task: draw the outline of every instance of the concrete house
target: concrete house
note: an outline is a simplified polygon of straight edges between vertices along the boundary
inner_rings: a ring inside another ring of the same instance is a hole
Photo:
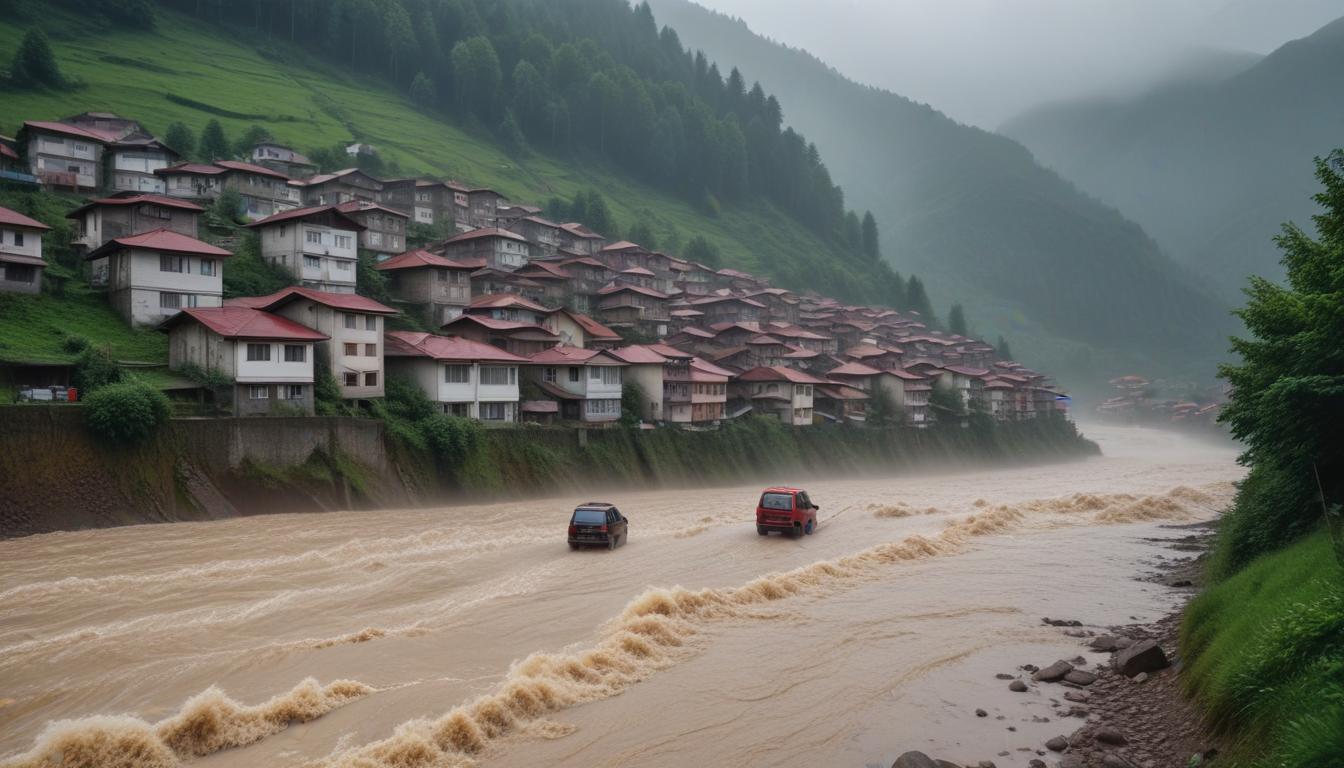
[[[405,252],[375,265],[375,269],[383,273],[387,281],[389,293],[398,301],[427,308],[432,324],[441,325],[461,315],[471,300],[471,267],[424,250]]]
[[[108,289],[110,304],[132,325],[155,325],[183,309],[219,307],[222,302],[223,261],[233,255],[228,251],[166,228],[161,228],[143,233],[108,240],[86,256],[91,272],[91,285]]]
[[[166,188],[164,180],[156,173],[179,160],[178,153],[155,138],[146,134],[133,134],[109,143],[106,147],[104,165],[106,172],[106,182],[104,186],[113,191],[158,194],[163,194]]]
[[[61,122],[41,121],[25,121],[18,134],[19,144],[24,148],[28,165],[43,186],[78,191],[92,191],[101,188],[103,154],[107,144],[116,137],[107,133],[99,133]]]
[[[169,336],[169,366],[176,371],[189,362],[203,370],[222,373],[233,382],[224,402],[216,402],[235,416],[312,414],[314,410],[314,345],[327,339],[323,334],[286,318],[244,306],[226,306],[209,308],[187,308],[162,322],[158,329]]]
[[[606,245],[605,237],[580,223],[572,222],[560,224],[559,241],[559,248],[581,256],[594,256]]]
[[[543,326],[529,323],[495,319],[488,316],[465,314],[442,325],[442,332],[499,348],[521,357],[527,357],[560,343],[560,337],[554,332]]]
[[[522,217],[508,225],[507,229],[524,237],[532,246],[532,253],[534,258],[545,258],[554,257],[561,245],[563,230],[561,225],[534,214]]]
[[[525,358],[487,344],[467,339],[404,331],[393,331],[386,334],[388,374],[404,376],[412,381],[447,414],[490,422],[514,422],[518,420],[519,382],[519,366],[527,362]]]
[[[688,306],[704,314],[704,323],[711,325],[722,323],[757,323],[769,319],[765,305],[756,300],[740,296],[711,296],[694,300]]]
[[[375,259],[381,260],[406,251],[406,235],[410,217],[405,213],[365,200],[353,200],[336,205],[337,210],[364,226],[359,238],[359,246],[374,253]]]
[[[225,305],[243,305],[281,316],[322,333],[327,339],[318,343],[320,355],[340,388],[342,399],[353,400],[380,398],[384,396],[384,331],[387,317],[397,314],[396,310],[366,297],[348,293],[331,293],[297,286],[287,288],[269,296],[232,299]]]
[[[51,228],[42,223],[8,208],[0,207],[0,292],[12,292],[36,294],[41,292],[42,277],[46,264],[43,258],[42,235]]]
[[[317,167],[308,157],[287,146],[267,141],[254,144],[250,157],[253,164],[274,170],[292,179],[302,179],[310,177],[316,173]]]
[[[463,262],[480,261],[487,267],[509,271],[515,270],[528,262],[532,256],[530,246],[525,237],[510,231],[491,227],[474,230],[459,234],[446,240],[435,249],[450,259]]]
[[[471,292],[473,296],[479,296],[497,294],[514,294],[525,298],[530,301],[540,303],[546,301],[546,285],[511,271],[488,267],[481,267],[471,272]],[[468,263],[480,263],[474,260]]]
[[[643,334],[659,338],[667,336],[670,319],[670,307],[667,295],[653,289],[625,284],[614,283],[599,290],[596,311],[598,317],[606,324],[615,329],[631,329]]]
[[[913,425],[922,425],[927,412],[927,397],[932,388],[929,380],[922,375],[899,368],[878,368],[859,362],[851,361],[830,370],[825,374],[828,379],[860,390],[869,395],[870,399],[877,397],[879,393],[888,398],[891,404],[905,411],[907,421]]]
[[[331,205],[289,210],[246,225],[260,234],[262,258],[285,267],[306,287],[338,293],[355,293],[358,255],[357,236],[364,227]]]
[[[561,345],[533,354],[523,369],[524,378],[536,384],[546,398],[559,402],[559,415],[561,419],[591,423],[615,422],[620,416],[624,361],[605,351]]]
[[[538,303],[513,293],[501,293],[477,296],[473,298],[465,311],[466,314],[475,316],[542,326],[554,311]]]
[[[548,307],[574,306],[573,277],[555,261],[534,261],[513,272],[520,277],[524,277],[542,286],[542,300]]]
[[[302,195],[302,204],[309,206],[335,205],[357,199],[373,202],[380,202],[382,198],[383,185],[381,181],[356,168],[348,168],[331,173],[315,175],[303,181],[298,185]]]
[[[469,210],[468,225],[473,228],[492,228],[498,226],[497,211],[500,201],[504,198],[499,193],[487,188],[476,188],[467,190]]]
[[[190,201],[163,196],[137,193],[123,193],[116,196],[92,200],[66,215],[77,223],[77,236],[72,243],[86,253],[101,246],[109,240],[164,228],[193,238],[198,237],[199,218],[204,209]]]
[[[649,421],[690,424],[693,418],[692,375],[691,365],[694,358],[691,354],[664,344],[632,345],[610,350],[611,354],[628,364],[627,379],[638,386],[640,393],[641,417]]]
[[[728,396],[728,386],[732,372],[698,358],[692,358],[690,365],[691,408],[690,423],[699,426],[706,426],[718,423],[726,417],[726,407]]]
[[[571,305],[575,310],[586,313],[591,313],[595,303],[594,299],[602,288],[614,281],[615,273],[603,263],[591,257],[573,257],[560,260],[556,264],[570,276]]]
[[[564,344],[589,349],[603,349],[621,345],[623,341],[619,334],[584,314],[565,309],[560,309],[550,314],[542,324],[556,333]]]
[[[826,383],[826,381],[797,370],[777,366],[756,368],[743,373],[730,385],[735,399],[749,403],[754,413],[777,416],[783,423],[795,426],[809,426],[813,421],[815,387]]]
[[[201,201],[214,201],[225,190],[237,191],[241,199],[238,215],[256,220],[299,207],[299,194],[285,174],[267,167],[232,160],[219,160],[213,163],[185,163],[160,169],[154,173],[165,181],[167,196]]]

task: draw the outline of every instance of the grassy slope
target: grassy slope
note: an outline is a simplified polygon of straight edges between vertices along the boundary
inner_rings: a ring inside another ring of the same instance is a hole
[[[851,296],[862,293],[866,284],[861,273],[836,260],[833,249],[773,207],[761,202],[726,208],[718,218],[707,217],[683,201],[598,167],[532,153],[512,157],[491,140],[415,110],[403,96],[388,91],[380,81],[355,79],[288,46],[210,31],[183,16],[162,10],[155,33],[127,32],[96,28],[52,8],[39,21],[50,36],[64,74],[83,81],[82,89],[61,93],[4,92],[0,132],[13,133],[23,119],[55,119],[85,110],[106,110],[135,118],[160,135],[172,122],[182,121],[198,132],[216,116],[232,139],[254,124],[263,126],[279,140],[305,150],[357,139],[373,143],[406,172],[432,174],[497,189],[515,201],[541,203],[556,195],[568,198],[583,187],[596,187],[604,193],[620,226],[624,229],[638,216],[647,219],[660,237],[677,230],[684,240],[701,233],[717,245],[728,265],[769,275],[786,285],[817,288]],[[30,22],[0,19],[0,60],[8,61]],[[217,109],[257,117],[231,118],[170,101],[167,93],[206,103]]]
[[[1234,747],[1228,761],[1234,766],[1285,766],[1326,768],[1344,752],[1344,570],[1334,557],[1329,536],[1323,530],[1283,550],[1260,558],[1236,575],[1208,590],[1189,605],[1182,630],[1181,653],[1186,662],[1186,688],[1207,708],[1212,726],[1227,737]]]

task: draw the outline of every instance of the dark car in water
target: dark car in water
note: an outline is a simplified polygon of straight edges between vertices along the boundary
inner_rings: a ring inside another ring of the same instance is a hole
[[[627,542],[628,531],[628,521],[613,504],[602,502],[589,502],[579,506],[574,510],[568,528],[568,542],[571,549],[577,549],[584,546],[603,546],[611,550]]]

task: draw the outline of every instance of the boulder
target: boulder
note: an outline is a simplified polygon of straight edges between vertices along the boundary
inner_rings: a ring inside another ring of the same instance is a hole
[[[1102,726],[1093,733],[1093,740],[1100,743],[1112,746],[1121,746],[1127,743],[1126,737],[1116,729],[1106,726]]]
[[[1137,642],[1128,648],[1122,650],[1115,655],[1114,663],[1118,671],[1128,677],[1133,677],[1141,673],[1157,671],[1169,667],[1169,661],[1160,646],[1154,641],[1150,639]]]
[[[999,673],[995,675],[996,679],[1003,680],[1010,680],[1014,679],[1014,676],[1006,673]]]
[[[1019,692],[1019,693],[1028,691],[1029,689],[1025,682],[1021,680],[1013,680],[1008,686],[1010,691]]]
[[[1063,757],[1058,764],[1058,768],[1087,768],[1085,759],[1082,756],[1070,754]]]
[[[1113,652],[1119,650],[1132,644],[1132,640],[1126,637],[1113,635],[1102,635],[1094,638],[1089,642],[1089,647],[1095,650],[1105,652]]]
[[[1028,768],[1047,768],[1046,763],[1038,758],[1032,758],[1028,763]]]
[[[1052,738],[1045,742],[1045,745],[1050,751],[1061,752],[1065,750],[1069,747],[1069,742],[1063,735]]]
[[[1074,669],[1073,665],[1063,660],[1059,660],[1047,667],[1040,669],[1033,674],[1033,679],[1042,682],[1055,682],[1063,678]]]
[[[980,709],[976,709],[974,714],[978,717],[983,718],[989,716],[986,710]]]
[[[938,763],[924,753],[917,751],[908,751],[898,757],[892,765],[892,768],[941,768]]]
[[[1103,768],[1133,768],[1132,764],[1115,754],[1108,753],[1102,756],[1101,761]]]
[[[1082,626],[1082,621],[1073,620],[1051,619],[1046,617],[1042,619],[1043,623],[1051,626],[1060,627],[1078,627]]]
[[[1063,698],[1068,701],[1078,703],[1085,703],[1091,698],[1089,693],[1081,691],[1074,691],[1070,690],[1063,693]]]
[[[1133,681],[1137,683],[1144,683],[1150,678],[1147,672],[1142,672],[1135,676],[1134,675]]]
[[[1090,685],[1097,680],[1097,675],[1082,670],[1074,669],[1066,674],[1063,679],[1068,682],[1076,685],[1085,686]]]

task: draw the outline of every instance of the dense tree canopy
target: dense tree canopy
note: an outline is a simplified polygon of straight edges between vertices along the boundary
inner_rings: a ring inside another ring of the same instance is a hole
[[[66,81],[60,70],[46,35],[40,28],[33,28],[26,33],[11,64],[9,78],[11,82],[23,88],[64,88]]]

